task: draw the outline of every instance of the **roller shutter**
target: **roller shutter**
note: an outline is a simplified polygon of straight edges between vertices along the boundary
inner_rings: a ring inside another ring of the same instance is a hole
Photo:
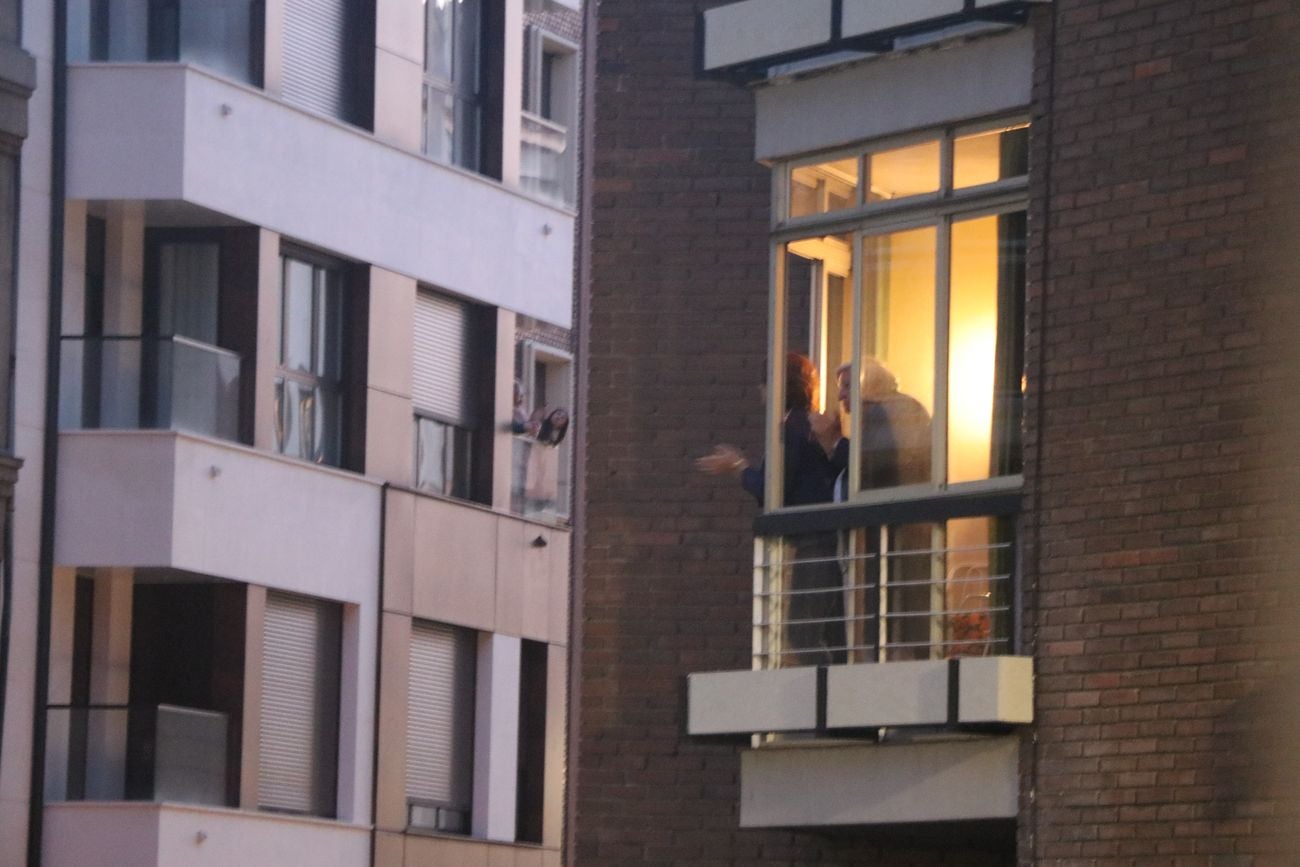
[[[472,631],[437,624],[415,623],[411,637],[408,702],[406,791],[410,801],[437,805],[468,813],[472,797],[472,778],[476,651],[476,637]]]
[[[414,321],[414,341],[413,402],[417,411],[463,427],[469,427],[471,422],[467,408],[467,336],[468,318],[466,305],[440,295],[423,291],[418,293]]]
[[[287,102],[336,118],[345,119],[349,116],[347,73],[349,69],[347,42],[348,0],[284,0],[282,95]]]

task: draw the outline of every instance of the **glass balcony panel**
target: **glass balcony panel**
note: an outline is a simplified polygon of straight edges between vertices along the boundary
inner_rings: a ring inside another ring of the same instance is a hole
[[[191,63],[239,81],[255,84],[256,48],[260,42],[262,6],[259,0],[175,0],[168,2],[153,0],[70,0],[68,12],[68,54],[71,62],[134,62],[147,61]]]
[[[136,429],[147,427],[182,430],[225,439],[239,438],[241,356],[227,350],[183,338],[97,337],[66,337],[62,340],[60,411],[60,429]]]
[[[122,705],[77,706],[52,706],[47,712],[46,799],[50,801],[165,801],[233,807],[228,796],[231,730],[227,713],[168,705],[133,707]]]
[[[554,202],[571,205],[574,200],[572,155],[569,148],[568,128],[526,112],[521,115],[520,184],[523,189]]]

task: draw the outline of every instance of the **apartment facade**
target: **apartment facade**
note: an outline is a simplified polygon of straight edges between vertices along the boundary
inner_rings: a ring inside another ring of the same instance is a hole
[[[819,2],[612,2],[600,4],[596,59],[586,500],[575,639],[575,769],[569,825],[575,863],[752,864],[1285,864],[1294,861],[1294,593],[1297,557],[1295,406],[1300,375],[1295,238],[1296,10],[1276,2]]]
[[[14,454],[26,461],[16,493],[8,679],[0,769],[2,864],[559,864],[563,805],[572,456],[561,418],[573,412],[572,343],[582,11],[574,0],[242,0],[216,2],[76,1],[25,5],[21,41],[39,70],[22,166]]]

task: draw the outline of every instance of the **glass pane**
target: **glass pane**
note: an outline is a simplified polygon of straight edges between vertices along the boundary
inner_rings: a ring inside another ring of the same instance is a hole
[[[453,64],[453,77],[456,93],[466,97],[474,97],[478,94],[479,71],[479,0],[455,0],[455,40]]]
[[[456,109],[455,100],[451,93],[442,89],[426,85],[424,89],[424,118],[425,122],[424,153],[437,160],[449,163],[453,161],[455,150]]]
[[[1028,124],[959,137],[954,141],[953,187],[957,189],[994,182],[1002,179],[1026,175],[1028,167]]]
[[[449,82],[452,78],[453,60],[453,44],[456,4],[453,0],[425,0],[426,20],[426,43],[425,66],[427,74]]]
[[[872,202],[884,201],[938,191],[940,175],[940,143],[936,140],[890,150],[869,154],[867,160],[869,184],[867,201]]]
[[[330,381],[338,381],[340,365],[340,292],[341,276],[332,270],[317,267],[315,276],[316,290],[313,331],[315,344],[313,358],[313,369],[316,374]]]
[[[197,345],[183,340],[162,342],[158,356],[165,372],[160,378],[160,401],[164,423],[173,428],[233,440],[238,437],[238,422],[240,357],[233,353]]]
[[[846,631],[846,610],[865,618],[870,617],[854,587],[852,561],[838,533],[829,532],[809,534],[768,541],[764,552],[760,623],[762,634],[759,650],[766,658],[766,667],[790,667],[844,663],[849,635]]]
[[[251,0],[183,0],[180,7],[179,34],[181,61],[205,66],[212,70],[240,81],[252,81],[250,60],[252,8]]]
[[[313,317],[313,268],[306,263],[290,258],[284,258],[281,364],[288,368],[307,372],[312,371]]]
[[[949,320],[948,479],[952,482],[977,480],[1020,471],[1020,439],[1023,365],[1024,213],[1017,213],[953,222],[952,233],[950,305]]]
[[[446,495],[451,493],[451,477],[449,471],[448,455],[452,448],[451,436],[452,430],[451,426],[429,419],[417,418],[417,450],[416,487]]]
[[[934,403],[935,308],[937,228],[922,228],[864,238],[863,249],[862,374],[859,389],[861,401],[861,462],[860,490],[870,490],[931,481],[931,419]]]
[[[943,609],[946,613],[943,634],[945,657],[997,655],[1011,652],[1012,602],[1011,584],[1014,558],[1011,521],[1004,518],[980,517],[948,521],[944,569],[945,585]]]
[[[163,335],[180,335],[214,345],[218,340],[219,264],[220,247],[216,242],[182,243],[163,243],[159,247],[159,282],[160,330]]]
[[[338,434],[339,426],[337,395],[319,385],[287,379],[278,379],[276,383],[276,433],[278,450],[286,455],[329,465],[337,465],[339,452]]]
[[[814,433],[815,414],[835,409],[835,368],[848,359],[851,337],[852,246],[848,236],[834,235],[793,241],[784,248],[786,279],[784,289],[786,321],[786,343],[781,358],[785,392],[781,439],[784,444],[781,454],[776,457],[783,482],[783,505],[802,505],[830,501],[839,471]],[[760,470],[746,475],[746,488],[762,502],[765,492]]]
[[[791,170],[790,202],[790,217],[798,217],[831,212],[854,207],[858,200],[857,191],[859,183],[859,163],[856,157],[818,164],[796,167]]]
[[[141,342],[137,339],[108,339],[101,342],[100,364],[99,420],[98,427],[132,429],[140,426]]]

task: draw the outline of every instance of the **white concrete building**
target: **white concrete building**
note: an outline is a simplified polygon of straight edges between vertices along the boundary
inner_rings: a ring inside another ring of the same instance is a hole
[[[24,462],[15,491],[0,791],[0,865],[560,864],[568,632],[570,444],[552,411],[572,408],[572,321],[581,16],[576,0],[59,0],[23,6],[22,43],[38,70],[21,166],[13,454]]]

